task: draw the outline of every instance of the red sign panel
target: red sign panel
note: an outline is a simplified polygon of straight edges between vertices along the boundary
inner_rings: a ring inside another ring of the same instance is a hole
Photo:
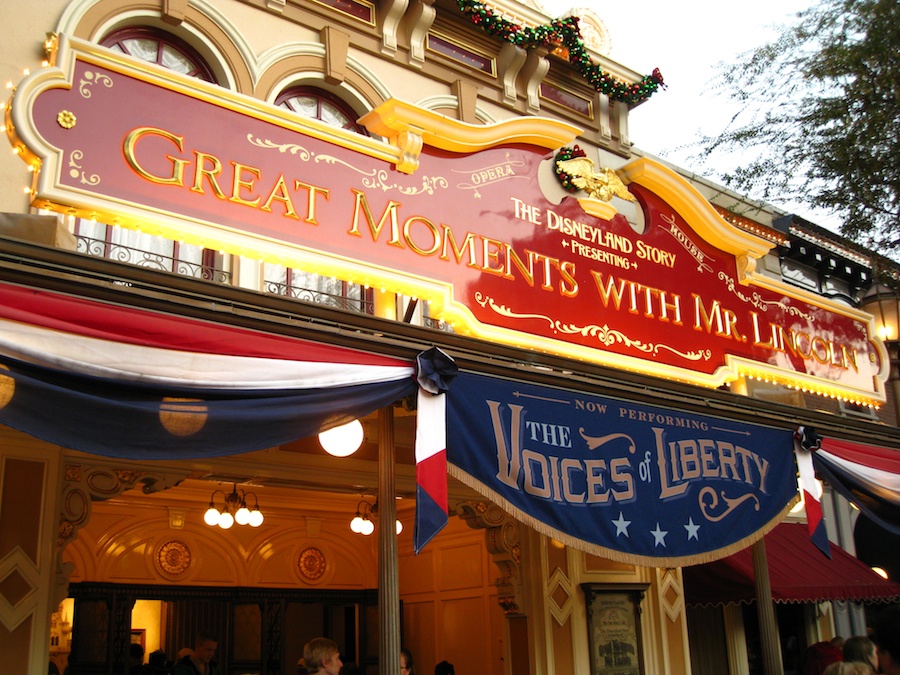
[[[59,55],[60,68],[33,75],[20,86],[12,103],[13,143],[39,167],[35,203],[100,217],[186,241],[297,266],[423,297],[432,303],[432,314],[448,318],[458,330],[489,339],[713,386],[743,374],[770,376],[816,391],[868,402],[883,400],[883,346],[871,342],[872,317],[745,271],[766,247],[738,250],[750,235],[737,234],[706,205],[697,208],[691,186],[655,165],[653,181],[629,164],[622,171],[638,204],[629,217],[609,211],[609,221],[586,213],[579,200],[563,192],[552,171],[557,142],[520,133],[480,143],[477,132],[457,123],[459,138],[449,140],[417,130],[432,147],[408,150],[294,118],[292,113],[148,66],[136,66],[93,46]]]

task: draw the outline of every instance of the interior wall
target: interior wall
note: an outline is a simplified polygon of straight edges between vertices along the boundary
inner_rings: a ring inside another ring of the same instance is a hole
[[[260,528],[235,525],[229,530],[207,526],[203,520],[213,490],[222,486],[229,492],[233,486],[197,482],[146,496],[132,489],[113,499],[94,503],[89,521],[79,530],[77,538],[64,549],[63,560],[74,565],[70,581],[228,586],[351,589],[375,588],[377,584],[377,538],[352,534],[348,525],[358,500],[355,496],[301,493],[289,490],[265,490],[254,487],[266,520]],[[169,518],[174,510],[184,518]],[[216,496],[217,506],[222,506],[221,494]]]
[[[0,426],[0,652],[3,672],[14,673],[46,672],[47,654],[49,648],[51,617],[58,604],[57,589],[50,581],[56,568],[55,549],[58,522],[54,518],[58,505],[58,452],[56,448],[40,442],[34,443],[22,434]],[[12,394],[8,378],[0,377],[0,405],[4,405],[4,394]]]
[[[505,620],[497,599],[497,590],[494,583],[500,571],[491,561],[484,545],[485,530],[471,528],[458,518],[451,516],[448,526],[416,556],[410,542],[402,539],[399,554],[399,584],[403,618],[402,644],[412,651],[417,675],[428,675],[434,671],[435,663],[448,660],[458,673],[481,673],[485,675],[506,675],[504,656],[506,649]]]

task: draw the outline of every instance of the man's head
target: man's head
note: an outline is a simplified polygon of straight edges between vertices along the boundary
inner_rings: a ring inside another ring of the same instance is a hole
[[[200,631],[197,635],[193,652],[192,657],[196,662],[207,664],[212,660],[216,652],[218,644],[218,638],[208,631]]]
[[[303,656],[309,673],[324,672],[330,675],[338,675],[340,671],[342,664],[340,657],[340,651],[336,642],[326,638],[315,638],[304,646]]]
[[[446,661],[442,661],[435,666],[435,675],[455,675],[454,666],[450,663]]]
[[[878,660],[881,671],[887,675],[900,675],[900,607],[894,606],[880,613],[873,622],[870,637],[877,647]]]

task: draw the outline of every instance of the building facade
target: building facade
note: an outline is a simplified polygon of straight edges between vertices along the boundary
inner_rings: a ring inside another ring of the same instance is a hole
[[[4,347],[0,464],[0,651],[12,672],[124,673],[132,643],[171,660],[201,627],[220,635],[219,660],[230,673],[292,673],[308,638],[329,634],[366,673],[397,671],[400,644],[411,649],[421,673],[446,659],[463,672],[668,674],[763,672],[743,605],[690,610],[681,566],[700,562],[689,554],[639,550],[619,552],[526,510],[450,454],[449,524],[422,548],[415,543],[418,411],[409,390],[364,411],[362,448],[349,458],[326,454],[310,430],[275,442],[248,411],[264,396],[235,400],[233,434],[249,440],[237,451],[225,433],[202,452],[178,454],[180,441],[198,432],[196,400],[181,390],[152,411],[164,429],[152,430],[110,413],[127,390],[81,389],[69,407],[36,397],[24,415],[14,406],[29,366],[45,364],[55,329],[91,323],[93,342],[69,342],[56,367],[98,354],[88,377],[109,377],[104,355],[131,324],[144,334],[135,349],[179,322],[192,339],[210,328],[207,356],[265,358],[278,344],[374,355],[385,368],[409,363],[436,345],[470,375],[570,392],[588,407],[615,400],[636,415],[665,415],[700,425],[714,418],[786,432],[809,425],[825,436],[900,448],[887,348],[859,303],[873,284],[874,257],[803,221],[758,205],[644,155],[628,135],[628,110],[650,104],[662,77],[635,72],[605,56],[609,39],[600,17],[584,12],[579,23],[555,22],[533,3],[420,0],[168,0],[57,0],[5,8],[10,28],[0,50],[3,81],[11,84],[5,124],[13,151],[0,156],[0,281],[8,293],[8,326],[27,325],[28,354],[13,337]],[[623,310],[632,333],[588,345],[611,321],[561,337],[575,322],[554,313],[576,295],[575,263],[539,252],[549,234],[522,232],[537,224],[569,237],[566,252],[605,267],[593,276],[605,306]],[[725,299],[745,289],[813,314],[832,330],[809,349],[783,347],[786,331],[756,327],[755,352],[743,350],[749,334]],[[800,631],[781,631],[805,644],[866,628],[861,607],[829,594],[803,606]],[[676,293],[675,257],[740,281],[738,289]],[[831,540],[854,554],[853,513],[844,499],[826,490],[824,501]],[[203,521],[207,509],[244,503],[265,515],[262,526],[212,527]],[[786,516],[797,493],[789,449],[790,495],[745,534],[721,545],[743,548]],[[571,185],[578,172],[556,167],[584,156],[592,162],[586,181],[609,169],[628,194],[603,195],[617,183]],[[350,243],[327,232],[331,210],[342,204],[353,215]],[[497,303],[460,300],[477,265]],[[479,424],[450,405],[447,446]],[[672,220],[670,248],[643,240],[659,214]],[[245,372],[223,359],[209,373],[240,383]],[[518,327],[527,313],[551,319],[552,330]],[[241,159],[241,143],[274,157],[272,164]],[[377,523],[373,537],[350,530],[354,515]],[[650,275],[617,287],[605,270]],[[267,346],[251,354],[238,347],[253,335]],[[635,491],[623,469],[608,480]],[[384,250],[352,248],[383,236]],[[166,376],[178,387],[188,368]],[[663,344],[652,356],[636,347]],[[453,172],[464,174],[448,197]],[[864,597],[892,597],[892,587]],[[568,484],[565,499],[582,497]]]

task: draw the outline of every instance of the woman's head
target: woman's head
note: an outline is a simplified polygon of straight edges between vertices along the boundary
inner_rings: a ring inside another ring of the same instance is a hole
[[[836,662],[831,664],[823,671],[823,675],[873,675],[873,671],[870,666],[862,662],[848,661]]]
[[[873,641],[867,637],[863,636],[854,636],[847,639],[844,644],[843,651],[843,660],[846,662],[860,662],[868,664],[876,672],[878,667],[878,662],[876,654],[876,647]]]
[[[400,675],[414,675],[413,664],[413,658],[411,652],[405,648],[401,648],[400,655],[400,668],[401,672]]]

